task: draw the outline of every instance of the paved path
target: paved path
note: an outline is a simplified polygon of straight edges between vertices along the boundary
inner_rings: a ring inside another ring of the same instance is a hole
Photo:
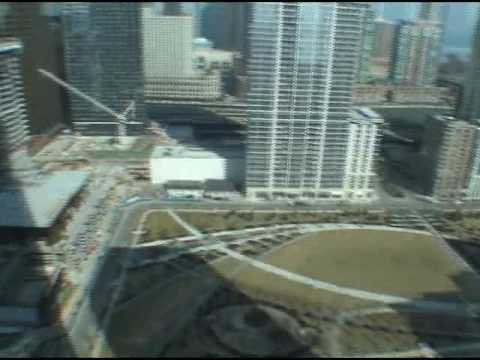
[[[191,225],[186,222],[177,215],[173,210],[169,209],[167,211],[170,216],[180,225],[183,227],[193,235],[197,237],[202,237],[203,235],[199,230],[195,228]]]
[[[297,282],[314,287],[314,288],[332,292],[339,294],[370,301],[374,301],[391,304],[407,304],[430,309],[436,309],[440,311],[462,311],[465,307],[459,304],[454,304],[429,301],[413,300],[409,298],[391,295],[377,293],[351,288],[338,286],[334,284],[314,279],[282,269],[248,257],[229,249],[220,247],[219,250],[236,259],[245,262],[262,270],[285,278],[289,280]]]
[[[314,287],[315,288],[332,292],[339,294],[370,301],[377,301],[387,303],[406,303],[411,301],[410,299],[396,296],[384,295],[366,291],[338,286],[327,282],[317,280],[282,269],[248,257],[226,248],[219,249],[233,258],[247,263],[264,271],[280,276],[289,280],[297,282]]]

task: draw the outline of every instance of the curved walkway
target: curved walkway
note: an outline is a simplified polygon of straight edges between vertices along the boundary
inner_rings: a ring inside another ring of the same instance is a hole
[[[378,293],[340,286],[323,281],[317,280],[282,269],[277,267],[251,258],[226,248],[221,247],[217,249],[236,259],[245,262],[264,271],[280,276],[289,280],[311,286],[317,289],[333,292],[339,294],[370,301],[382,302],[389,304],[393,303],[398,304],[404,303],[412,304],[413,301],[417,307],[435,308],[439,310],[456,311],[461,311],[464,306],[460,305],[438,302],[426,301],[420,300],[416,301],[409,298],[398,296]]]
[[[301,283],[318,289],[327,291],[364,300],[380,302],[388,304],[408,304],[415,307],[441,311],[452,311],[458,313],[469,313],[464,305],[448,303],[436,301],[414,300],[410,298],[361,290],[353,288],[340,286],[327,282],[314,279],[256,260],[229,249],[220,247],[219,250],[236,259],[247,263],[264,271],[280,276],[289,280]],[[339,229],[365,229],[410,232],[426,234],[431,234],[428,232],[408,229],[390,228],[386,226],[373,226],[330,224],[314,229],[317,231]]]

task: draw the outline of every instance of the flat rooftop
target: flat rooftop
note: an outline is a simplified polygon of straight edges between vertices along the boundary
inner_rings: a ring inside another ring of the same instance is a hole
[[[167,158],[180,158],[199,159],[232,158],[242,158],[246,155],[242,152],[244,146],[232,145],[223,145],[216,147],[211,146],[209,149],[193,146],[177,145],[161,145],[154,148],[151,157],[152,159]]]
[[[72,197],[81,189],[86,182],[89,176],[88,171],[60,171],[47,175],[36,181],[34,183],[13,188],[5,187],[0,187],[0,202],[2,205],[0,209],[0,226],[9,227],[46,228],[51,226]]]

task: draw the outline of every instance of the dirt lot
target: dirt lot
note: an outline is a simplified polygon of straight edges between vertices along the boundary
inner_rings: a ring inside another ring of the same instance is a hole
[[[144,229],[148,232],[141,237],[140,242],[141,243],[165,239],[175,237],[187,236],[190,234],[181,226],[167,213],[162,211],[157,211],[159,212],[154,212],[148,215],[146,221]]]

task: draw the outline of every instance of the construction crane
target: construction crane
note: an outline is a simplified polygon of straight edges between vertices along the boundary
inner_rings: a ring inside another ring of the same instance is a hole
[[[126,126],[129,122],[128,121],[128,116],[129,112],[135,113],[135,102],[133,101],[130,103],[123,113],[119,114],[103,104],[91,97],[85,94],[81,91],[70,85],[53,74],[43,69],[37,69],[41,74],[55,82],[65,88],[69,91],[75,94],[89,102],[113,116],[116,120],[116,122],[103,122],[100,124],[114,124],[118,126],[118,135],[120,140],[126,136]]]

